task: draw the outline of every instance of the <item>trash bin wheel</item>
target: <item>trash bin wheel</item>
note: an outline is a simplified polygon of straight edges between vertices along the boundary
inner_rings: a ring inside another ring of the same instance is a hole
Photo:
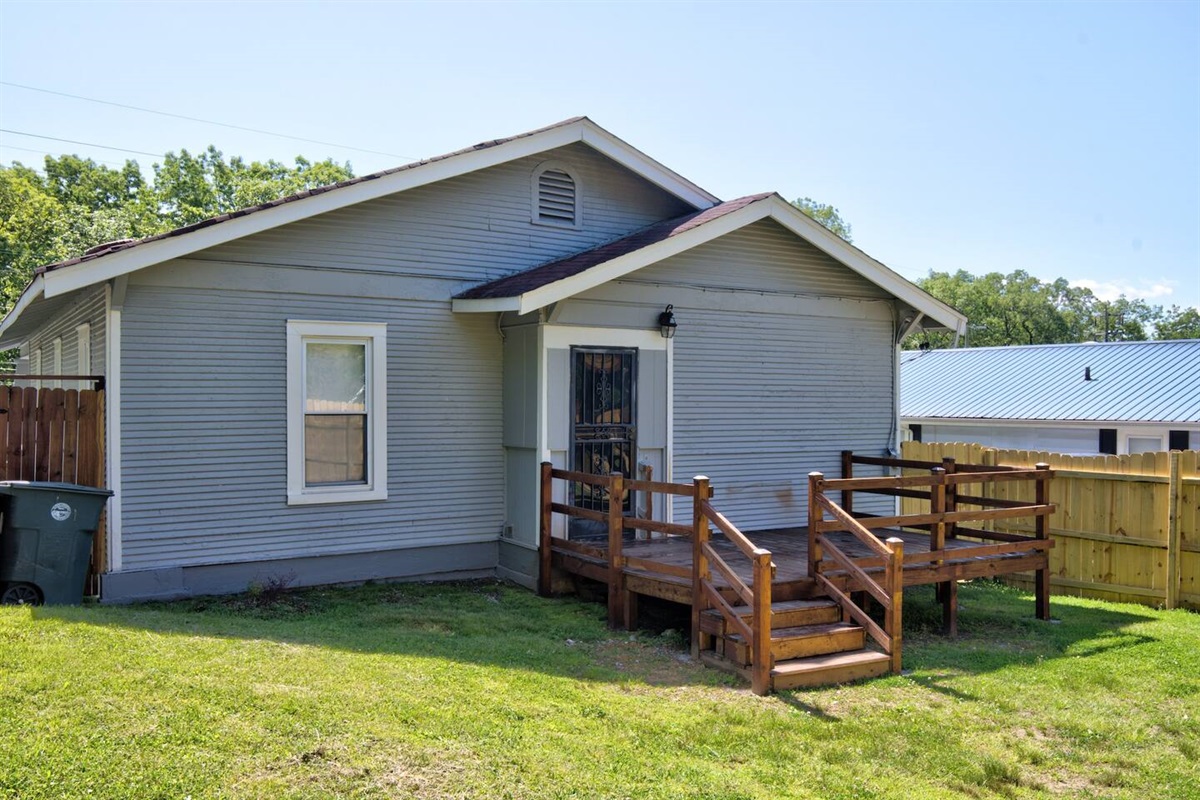
[[[0,605],[40,605],[42,601],[40,593],[35,585],[28,583],[15,583],[8,586],[0,596]]]

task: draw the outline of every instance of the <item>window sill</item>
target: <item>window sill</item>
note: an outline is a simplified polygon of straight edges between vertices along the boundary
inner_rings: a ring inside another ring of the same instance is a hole
[[[311,490],[300,493],[288,492],[287,501],[287,506],[350,503],[380,501],[387,499],[387,489],[364,489],[355,487],[354,489]]]

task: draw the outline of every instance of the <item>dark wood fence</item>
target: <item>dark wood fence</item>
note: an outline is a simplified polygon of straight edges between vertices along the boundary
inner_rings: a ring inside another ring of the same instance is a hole
[[[105,482],[104,433],[104,391],[51,388],[0,386],[0,480],[59,481],[103,488]],[[89,593],[98,594],[98,575],[107,568],[106,521],[103,516],[95,538],[88,584]]]

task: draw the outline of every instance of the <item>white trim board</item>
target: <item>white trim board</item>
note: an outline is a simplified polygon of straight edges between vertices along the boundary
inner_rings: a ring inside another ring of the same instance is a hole
[[[765,219],[772,219],[839,262],[922,314],[940,322],[961,335],[966,329],[966,317],[922,290],[887,267],[846,242],[801,212],[778,195],[772,195],[684,232],[594,266],[584,271],[515,296],[504,298],[454,299],[451,307],[457,312],[485,312],[508,311],[525,314],[581,293]]]
[[[335,210],[580,142],[584,143],[699,209],[711,207],[718,199],[586,119],[550,128],[493,146],[418,164],[391,174],[299,199],[175,236],[150,242],[77,264],[43,273],[45,297],[52,297],[146,267],[283,225]]]

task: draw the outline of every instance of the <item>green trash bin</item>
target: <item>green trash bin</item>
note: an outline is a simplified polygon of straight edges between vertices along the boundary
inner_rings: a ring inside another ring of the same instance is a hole
[[[3,511],[3,525],[0,529],[0,604],[81,604],[94,535],[104,506],[113,491],[68,483],[46,482],[0,481],[0,507]]]

